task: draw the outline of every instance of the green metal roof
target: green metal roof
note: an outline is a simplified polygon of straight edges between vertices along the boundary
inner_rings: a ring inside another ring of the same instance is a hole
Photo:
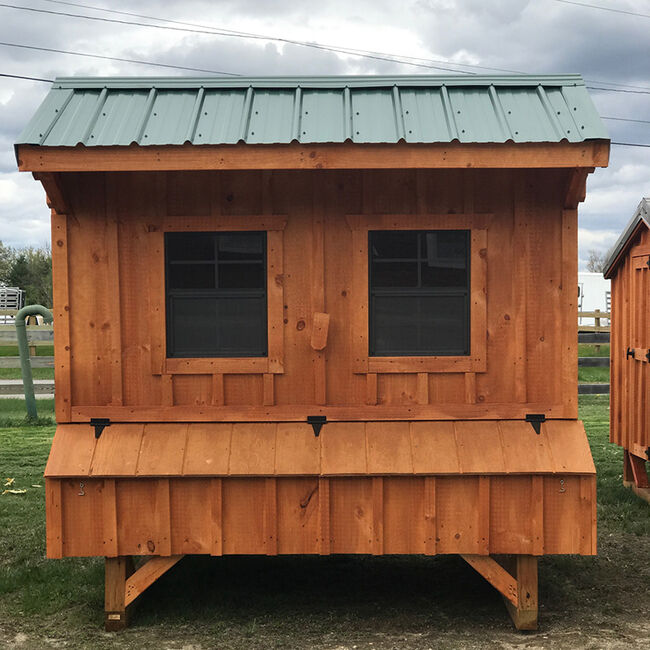
[[[432,143],[575,142],[609,137],[579,75],[536,76],[516,75],[508,76],[418,76],[207,78],[182,77],[160,78],[58,78],[16,143],[46,146],[102,146],[208,144],[231,144],[242,142],[253,144],[304,143],[395,143],[402,140],[411,143]]]

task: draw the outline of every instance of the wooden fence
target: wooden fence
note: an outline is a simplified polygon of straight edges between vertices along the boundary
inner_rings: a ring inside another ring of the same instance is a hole
[[[597,332],[599,333],[610,332],[610,327],[609,322],[610,316],[610,312],[602,311],[597,309],[597,310],[586,312],[578,312],[578,332]],[[594,325],[584,325],[580,323],[580,319],[594,319]],[[602,320],[607,320],[607,325],[602,324]]]

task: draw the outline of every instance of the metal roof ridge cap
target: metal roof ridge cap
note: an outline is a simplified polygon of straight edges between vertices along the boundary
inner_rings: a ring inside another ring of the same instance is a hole
[[[107,94],[107,89],[105,86],[101,91],[97,99],[96,106],[93,112],[87,128],[82,137],[80,141],[85,145],[87,145],[87,140],[91,135],[96,125],[99,114],[106,102]]]
[[[74,89],[108,87],[131,89],[152,87],[165,88],[229,87],[238,88],[250,86],[269,87],[336,87],[353,86],[364,87],[381,86],[386,87],[394,85],[405,86],[485,86],[490,85],[531,86],[544,85],[563,86],[568,85],[584,87],[585,83],[580,74],[571,74],[543,75],[512,74],[508,75],[397,75],[391,76],[377,75],[303,76],[229,77],[193,77],[189,76],[169,77],[57,77],[53,83],[53,88],[62,89]]]
[[[203,102],[205,91],[204,87],[201,85],[195,99],[195,103],[190,118],[187,131],[184,140],[185,143],[189,142],[193,144],[194,139],[198,125],[200,112]]]
[[[71,100],[74,95],[74,91],[72,89],[68,89],[68,95],[59,109],[54,111],[57,114],[48,127],[43,133],[39,140],[39,146],[42,146],[45,141],[60,118],[67,107]]]

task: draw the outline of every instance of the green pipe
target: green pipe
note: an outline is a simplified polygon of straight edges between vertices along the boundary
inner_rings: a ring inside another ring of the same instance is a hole
[[[41,315],[48,324],[53,322],[53,316],[50,310],[40,305],[30,305],[19,310],[15,317],[15,322],[21,367],[21,371],[26,403],[27,415],[29,419],[37,419],[37,412],[29,350],[28,345],[25,319],[29,316]]]

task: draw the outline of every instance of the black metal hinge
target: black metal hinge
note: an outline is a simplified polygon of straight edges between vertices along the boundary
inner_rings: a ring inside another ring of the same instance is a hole
[[[628,347],[626,351],[626,359],[630,359],[628,358],[633,357],[635,353],[633,348]]]
[[[318,437],[323,425],[326,424],[327,420],[326,416],[318,415],[307,416],[307,423],[311,425],[313,429],[315,437]]]
[[[541,423],[547,420],[545,414],[526,414],[525,421],[530,423],[538,436],[541,432]]]
[[[98,440],[106,426],[110,426],[111,422],[109,418],[91,418],[90,423],[91,427],[94,427],[95,434],[95,438]]]
[[[650,349],[648,349],[645,356],[649,363],[650,363]]]

